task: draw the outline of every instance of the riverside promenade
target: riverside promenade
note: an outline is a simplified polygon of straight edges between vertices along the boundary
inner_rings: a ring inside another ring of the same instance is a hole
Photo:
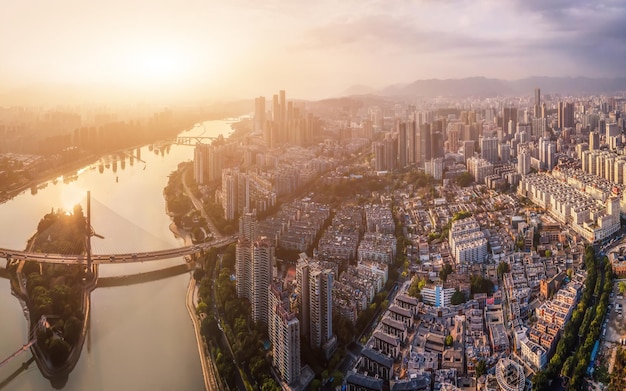
[[[201,323],[196,311],[196,305],[194,299],[196,288],[196,281],[191,274],[186,295],[186,307],[194,328],[201,365],[205,387],[206,391],[223,390],[220,386],[221,382],[216,366],[212,359],[208,354],[201,332]],[[172,223],[169,228],[176,237],[183,239],[186,245],[191,245],[191,239],[189,233]]]

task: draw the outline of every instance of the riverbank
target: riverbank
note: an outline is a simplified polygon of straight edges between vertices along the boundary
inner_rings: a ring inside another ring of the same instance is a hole
[[[219,374],[212,358],[208,355],[205,343],[201,334],[201,326],[199,318],[197,314],[197,308],[194,299],[196,288],[196,282],[191,273],[185,300],[186,308],[193,325],[195,337],[202,368],[204,384],[207,391],[220,390],[219,384]],[[175,237],[183,240],[186,246],[192,244],[191,238],[189,233],[182,229],[172,222],[169,227]],[[189,266],[194,265],[191,262]],[[188,266],[187,264],[182,266]]]
[[[152,271],[134,274],[99,278],[97,282],[96,288],[105,288],[129,285],[138,284],[167,278],[187,273],[192,270],[192,265],[186,263]]]
[[[90,154],[77,160],[60,165],[46,170],[46,171],[39,173],[27,183],[13,189],[8,189],[0,198],[0,204],[1,204],[10,200],[21,193],[33,187],[54,179],[65,174],[65,173],[75,171],[95,163],[101,156]]]

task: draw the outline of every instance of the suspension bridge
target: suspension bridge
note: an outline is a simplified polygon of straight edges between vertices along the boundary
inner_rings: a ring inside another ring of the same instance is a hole
[[[86,202],[87,206],[85,237],[84,243],[69,243],[62,249],[65,254],[36,252],[28,250],[24,251],[0,247],[0,258],[4,258],[9,262],[18,262],[23,267],[25,261],[34,261],[39,263],[62,264],[81,264],[93,271],[95,276],[94,287],[97,283],[98,265],[133,263],[169,259],[194,255],[214,247],[221,247],[237,241],[237,236],[222,237],[202,243],[172,247],[170,243],[149,232],[96,200],[95,207],[106,216],[102,219],[107,221],[110,231],[104,233],[110,240],[109,245],[95,246],[104,251],[92,253],[92,237],[102,239],[99,244],[106,243],[105,236],[95,232],[91,224],[91,215],[92,203],[90,192],[87,192]],[[31,348],[36,342],[36,333],[31,331],[28,341],[18,349],[0,362],[0,368]],[[122,283],[128,283],[129,278],[136,277],[143,281],[142,277],[155,278],[163,278],[158,270],[149,272],[123,276]],[[124,251],[123,246],[115,243],[119,238],[124,238],[125,246],[131,245],[134,249]],[[161,248],[156,250],[136,251],[138,243],[150,248]],[[170,267],[161,270],[169,275],[170,269],[176,268],[187,272],[187,268]],[[108,286],[119,285],[120,281],[108,281]],[[44,231],[37,234],[46,237],[51,231]],[[39,322],[40,326],[46,324],[46,320],[44,316]],[[54,224],[47,230],[54,230]],[[29,242],[28,249],[33,246]],[[108,276],[109,280],[116,278]],[[179,231],[177,236],[182,235]]]
[[[29,260],[43,263],[64,264],[120,264],[137,263],[169,259],[197,254],[215,247],[220,247],[237,242],[237,235],[226,237],[219,237],[209,241],[196,244],[173,247],[163,240],[113,211],[105,205],[96,201],[94,202],[101,212],[105,215],[111,226],[116,227],[115,231],[104,233],[108,237],[112,236],[110,241],[105,240],[95,243],[96,251],[92,251],[91,237],[105,239],[104,236],[98,234],[91,226],[91,200],[89,195],[87,201],[88,238],[85,242],[87,248],[84,254],[80,254],[75,244],[63,249],[63,254],[57,253],[49,253],[10,249],[0,246],[0,257],[12,261],[22,261]],[[120,235],[124,237],[127,246],[116,243],[116,234],[120,240]],[[137,248],[138,244],[142,244],[149,248]],[[133,239],[129,249],[129,238]],[[150,247],[159,249],[149,250]]]
[[[30,333],[31,337],[30,340],[16,351],[2,361],[0,363],[0,368],[1,368],[10,361],[29,349],[33,345],[37,342],[36,331],[35,333],[32,329]],[[39,327],[45,327],[47,322],[46,316],[42,316],[38,323]]]

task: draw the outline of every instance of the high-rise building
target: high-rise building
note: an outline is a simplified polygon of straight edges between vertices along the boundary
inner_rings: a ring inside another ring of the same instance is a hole
[[[540,88],[535,88],[534,93],[535,97],[534,102],[534,118],[542,118],[541,99],[541,95]]]
[[[510,159],[510,146],[507,144],[498,144],[498,152],[499,160],[504,163],[508,163]]]
[[[224,218],[228,221],[234,220],[237,212],[238,202],[238,194],[237,177],[238,171],[233,169],[224,169],[222,172],[222,182],[221,195],[222,207],[224,211]]]
[[[246,239],[240,239],[237,244],[236,251],[236,262],[235,266],[236,276],[236,287],[238,297],[248,299],[251,305],[251,316],[254,322],[260,322],[267,325],[268,319],[268,287],[273,278],[274,247],[270,240],[266,238],[261,238],[253,242]]]
[[[590,132],[589,135],[589,150],[598,150],[600,147],[600,136],[598,132]]]
[[[285,90],[280,90],[279,93],[280,94],[279,119],[283,124],[286,123],[287,119],[286,115],[287,111],[286,102],[286,94]]]
[[[556,163],[555,158],[556,148],[556,144],[548,139],[543,137],[539,139],[539,143],[540,167],[546,170],[550,170],[554,167]]]
[[[209,145],[207,144],[197,143],[194,149],[194,160],[193,164],[194,170],[194,179],[197,185],[202,185],[206,183],[208,179],[208,175],[207,171],[209,150]]]
[[[301,334],[308,336],[310,320],[309,301],[309,275],[310,267],[308,257],[307,259],[305,253],[303,258],[302,254],[296,265],[296,289],[298,313],[301,324]]]
[[[606,138],[607,142],[611,137],[617,137],[620,133],[617,123],[612,122],[614,123],[606,123]]]
[[[481,157],[489,162],[494,163],[498,161],[498,139],[494,137],[482,137],[480,140]]]
[[[454,153],[458,152],[459,146],[459,133],[458,129],[453,129],[448,130],[448,151],[450,152],[454,152]]]
[[[412,120],[407,123],[406,127],[407,131],[407,142],[408,146],[407,155],[407,160],[408,164],[416,164],[419,160],[419,136],[417,132],[415,120]]]
[[[545,118],[536,118],[532,120],[532,136],[535,138],[543,136],[547,129],[547,119]]]
[[[558,113],[557,111],[558,119],[558,128],[562,130],[562,129],[570,127],[574,127],[574,107],[573,103],[560,101],[558,104]]]
[[[323,269],[317,265],[312,267],[309,272],[309,299],[310,323],[309,327],[310,331],[310,344],[313,349],[318,349],[331,340],[333,336],[332,331],[332,295],[333,273],[331,269]]]
[[[443,140],[443,134],[439,130],[435,132],[431,132],[431,159],[440,158],[444,157]]]
[[[398,167],[403,168],[407,166],[408,159],[407,158],[408,147],[407,126],[406,122],[399,122],[398,125]]]
[[[246,209],[239,219],[239,239],[247,239],[245,240],[253,241],[257,239],[258,231],[258,223],[256,213],[256,209],[252,210]]]
[[[475,141],[473,140],[464,140],[463,142],[464,156],[464,160],[466,163],[468,159],[474,156],[475,148]]]
[[[508,135],[509,125],[509,121],[512,121],[512,129],[516,129],[518,121],[518,112],[517,108],[509,107],[504,107],[502,111],[502,128],[504,133]]]
[[[430,160],[432,158],[431,149],[431,126],[429,123],[425,123],[420,126],[419,138],[420,144],[420,163],[424,164],[423,163]]]
[[[272,348],[272,364],[278,371],[282,380],[289,384],[294,384],[299,380],[301,369],[300,334],[300,323],[295,314],[290,310],[289,301],[289,292],[284,292],[280,283],[272,283],[268,288],[268,297],[269,307],[268,334]]]
[[[264,96],[260,96],[255,99],[255,104],[254,127],[254,132],[263,132],[265,127],[266,119],[266,110],[265,105],[266,101]]]
[[[531,169],[531,157],[530,152],[525,149],[522,149],[519,153],[518,158],[518,162],[517,169],[519,174],[521,175],[525,175],[529,173]]]
[[[429,175],[430,175],[436,180],[441,180],[443,177],[443,173],[444,161],[442,157],[437,157],[439,158],[434,158],[424,164],[424,172]]]

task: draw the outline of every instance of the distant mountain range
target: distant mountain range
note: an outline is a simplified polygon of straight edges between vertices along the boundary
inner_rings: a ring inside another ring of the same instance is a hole
[[[458,97],[472,96],[483,97],[531,95],[536,87],[540,88],[543,94],[579,95],[584,94],[611,94],[622,91],[626,91],[626,77],[615,78],[557,77],[532,77],[516,80],[493,79],[482,77],[471,77],[458,79],[437,79],[417,80],[408,84],[396,84],[378,90],[362,85],[350,87],[341,96],[360,95],[374,95],[392,97],[435,97],[439,96]]]

